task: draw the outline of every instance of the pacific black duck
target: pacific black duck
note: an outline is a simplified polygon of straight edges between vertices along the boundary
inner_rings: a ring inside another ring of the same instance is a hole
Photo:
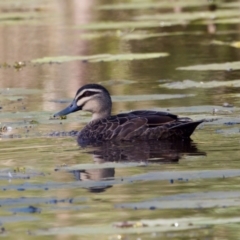
[[[80,88],[77,92],[72,102],[68,107],[54,115],[54,117],[66,115],[81,110],[92,112],[92,120],[78,133],[78,141],[80,145],[85,144],[91,144],[95,142],[110,141],[151,140],[166,140],[189,139],[197,126],[203,122],[203,120],[198,121],[194,121],[191,119],[186,117],[180,118],[176,115],[166,112],[143,110],[134,111],[127,113],[123,113],[111,116],[112,103],[110,94],[106,88],[98,84],[87,84]]]

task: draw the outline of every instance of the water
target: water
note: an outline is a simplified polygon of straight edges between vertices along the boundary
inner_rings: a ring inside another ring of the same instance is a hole
[[[220,239],[239,238],[238,229],[239,221],[239,158],[239,64],[225,66],[217,65],[215,70],[210,70],[206,64],[216,64],[238,61],[239,21],[238,1],[222,1],[215,11],[210,12],[208,2],[190,1],[133,1],[118,2],[86,0],[70,1],[9,0],[0,2],[0,28],[2,39],[0,46],[0,120],[1,124],[0,187],[1,194],[0,203],[0,233],[10,239],[16,236],[26,239],[36,236],[42,239],[49,239],[56,236],[71,239],[174,239],[213,238]],[[125,112],[135,109],[146,109],[168,111],[197,120],[205,118],[209,121],[201,124],[192,137],[193,142],[129,143],[122,145],[107,144],[102,147],[80,148],[72,136],[51,136],[80,129],[92,118],[88,113],[80,112],[69,115],[67,119],[53,120],[52,115],[68,105],[78,88],[87,83],[101,83],[112,93],[114,103],[113,113]],[[168,53],[168,55],[150,59],[148,53]],[[133,53],[147,54],[140,60],[128,55]],[[180,67],[195,66],[195,70],[179,70]],[[86,56],[74,62],[69,56]],[[100,54],[113,54],[109,56],[95,56]],[[88,56],[94,55],[95,62]]]

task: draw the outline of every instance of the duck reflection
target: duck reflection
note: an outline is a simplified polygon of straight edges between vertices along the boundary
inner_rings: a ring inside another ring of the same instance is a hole
[[[137,163],[145,165],[150,164],[176,164],[183,156],[190,155],[192,156],[205,155],[205,153],[198,150],[197,146],[193,141],[189,140],[190,141],[158,141],[119,143],[106,142],[101,144],[92,145],[91,147],[86,148],[87,152],[93,156],[93,161],[98,164],[110,162],[119,163]],[[112,187],[111,184],[106,185],[106,181],[114,179],[115,172],[115,168],[101,168],[99,169],[76,170],[70,171],[74,174],[76,181],[94,181],[100,183],[95,186],[87,189],[92,192],[103,192],[108,188]],[[101,184],[101,181],[104,181],[104,184]]]

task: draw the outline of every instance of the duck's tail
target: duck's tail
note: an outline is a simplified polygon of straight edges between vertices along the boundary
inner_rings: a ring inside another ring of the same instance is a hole
[[[205,121],[203,120],[198,120],[200,121],[187,122],[174,126],[169,129],[170,132],[174,133],[175,136],[180,138],[189,139],[192,134],[198,125]]]

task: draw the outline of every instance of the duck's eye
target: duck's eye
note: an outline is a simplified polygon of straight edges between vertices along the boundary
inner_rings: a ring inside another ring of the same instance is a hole
[[[93,94],[89,91],[85,91],[87,92],[84,92],[83,97],[88,97],[92,95]]]

